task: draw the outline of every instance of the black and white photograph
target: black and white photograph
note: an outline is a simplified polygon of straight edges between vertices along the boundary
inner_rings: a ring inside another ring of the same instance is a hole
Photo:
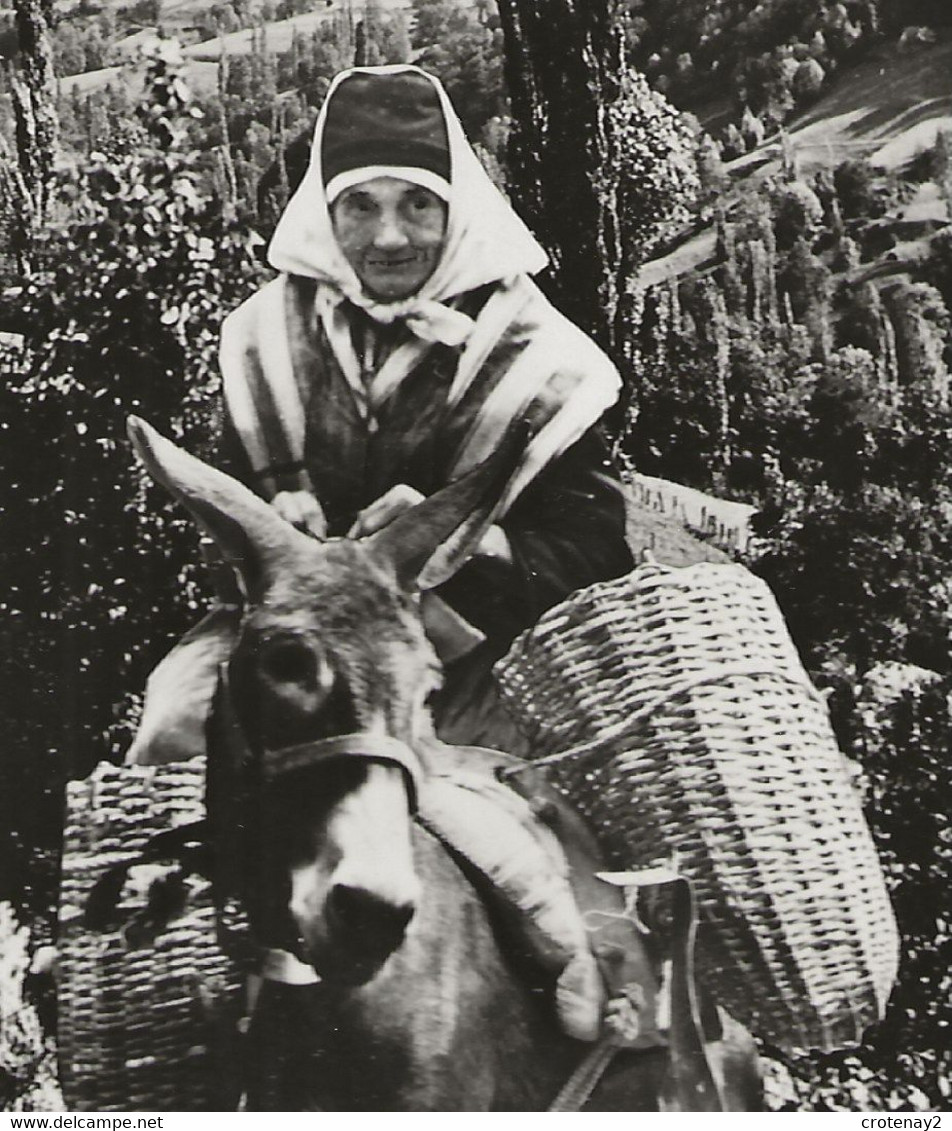
[[[0,318],[0,1109],[9,1127],[190,1128],[200,1113],[863,1113],[857,1127],[938,1130],[952,1103],[952,10],[950,0],[0,0]]]

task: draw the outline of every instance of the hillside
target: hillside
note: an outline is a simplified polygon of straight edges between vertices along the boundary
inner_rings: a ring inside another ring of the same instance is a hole
[[[217,88],[217,64],[223,55],[234,57],[247,55],[256,49],[256,36],[263,30],[265,50],[271,54],[289,51],[295,37],[310,37],[340,20],[359,21],[363,15],[363,0],[316,0],[315,9],[282,19],[269,18],[268,11],[274,9],[268,0],[254,0],[246,6],[249,17],[262,12],[260,25],[210,37],[203,33],[210,10],[221,6],[220,0],[161,0],[158,11],[159,23],[139,27],[108,45],[111,56],[118,60],[114,65],[62,75],[59,80],[61,92],[67,96],[77,92],[85,96],[121,82],[135,94],[140,90],[142,49],[158,36],[176,38],[183,44],[182,53],[186,61],[185,78],[195,92],[203,96]],[[399,14],[412,23],[412,0],[373,0],[375,11],[385,17]],[[453,0],[453,6],[462,9],[474,9],[476,0]],[[72,5],[61,13],[67,21],[79,5]]]
[[[899,35],[851,58],[850,65],[837,71],[819,99],[752,150],[725,164],[726,188],[717,204],[728,217],[792,161],[804,181],[851,159],[863,159],[888,172],[901,172],[921,153],[933,147],[942,130],[952,128],[952,28],[935,32],[936,43],[910,41]],[[218,88],[221,57],[237,58],[261,50],[270,56],[289,52],[294,43],[309,40],[345,17],[358,18],[363,11],[357,0],[323,0],[314,10],[268,22],[259,29],[244,29],[184,45],[185,78],[196,95],[209,98]],[[921,184],[879,221],[887,246],[875,256],[864,255],[864,262],[849,277],[855,281],[882,280],[913,269],[927,253],[931,234],[950,220],[948,200],[934,184]],[[126,63],[65,77],[60,84],[63,95],[85,97],[112,85],[135,97],[141,88],[141,47],[157,29],[142,28],[112,45],[112,52],[126,58]],[[713,268],[717,251],[714,226],[699,227],[670,244],[668,251],[643,267],[637,281],[642,288]],[[179,28],[187,37],[190,27],[209,7],[211,0],[159,0],[163,30]],[[700,121],[713,129],[724,122],[727,105],[723,91],[712,91],[709,102],[693,107]],[[399,14],[412,23],[412,0],[376,0],[376,9],[385,14]],[[269,0],[253,0],[250,10],[262,10]],[[476,0],[454,0],[455,6],[471,8]]]
[[[195,93],[203,95],[216,89],[218,80],[218,62],[223,55],[234,57],[249,54],[254,50],[259,29],[248,28],[187,44],[182,50],[186,63],[185,78]],[[159,28],[155,26],[141,29],[115,43],[112,49],[126,60],[121,64],[60,78],[60,92],[69,95],[74,91],[87,95],[120,81],[138,91],[141,68],[141,48],[159,34]],[[327,0],[315,10],[280,20],[270,20],[263,25],[265,51],[276,53],[288,51],[295,36],[311,36],[353,9],[348,0]],[[184,35],[203,7],[210,7],[213,0],[174,0],[162,7],[162,34],[178,33]],[[410,12],[411,0],[376,0],[378,10],[388,14]]]
[[[339,7],[330,4],[322,8],[283,20],[270,22],[264,28],[266,51],[280,52],[289,50],[295,35],[310,35],[329,24],[339,12]],[[182,54],[189,60],[216,61],[224,55],[238,55],[250,53],[253,49],[253,41],[256,34],[256,29],[245,29],[185,47]],[[410,10],[410,0],[379,0],[381,8],[389,12]]]
[[[896,43],[881,47],[863,63],[847,73],[807,111],[791,120],[783,136],[771,136],[749,153],[724,165],[731,182],[724,203],[728,210],[781,170],[785,152],[794,157],[800,176],[806,178],[820,170],[832,169],[848,160],[860,157],[885,170],[899,171],[917,155],[933,146],[940,131],[952,128],[952,34],[946,33],[937,44],[904,54]],[[711,228],[693,234],[667,254],[646,265],[639,278],[640,286],[649,286],[701,269],[713,262],[715,235]],[[949,211],[932,186],[924,186],[894,218],[898,221],[950,221]]]
[[[897,43],[880,48],[866,61],[848,73],[819,102],[789,124],[788,134],[804,174],[859,156],[868,157],[872,163],[894,170],[934,143],[938,130],[952,126],[952,34],[947,33],[939,43],[904,53]],[[779,157],[779,143],[775,138],[758,151],[735,162],[732,170],[737,173]]]

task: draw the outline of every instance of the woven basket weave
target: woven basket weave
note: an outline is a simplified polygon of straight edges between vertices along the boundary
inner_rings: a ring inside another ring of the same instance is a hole
[[[675,570],[648,564],[621,579],[582,590],[545,615],[495,668],[501,688],[540,757],[576,749],[577,753],[551,762],[554,780],[586,815],[616,867],[640,868],[674,855],[679,871],[693,879],[699,903],[698,976],[734,1016],[779,1047],[835,1049],[858,1042],[865,1027],[881,1017],[898,968],[898,934],[877,856],[845,761],[836,745],[824,703],[811,686],[770,590],[740,566],[701,564]]]
[[[88,779],[68,786],[60,907],[59,1042],[61,1083],[69,1109],[93,1111],[221,1111],[234,1104],[235,1032],[241,980],[236,968],[219,947],[209,884],[194,882],[187,907],[150,945],[131,949],[120,932],[93,933],[81,922],[90,888],[109,866],[134,858],[155,833],[204,818],[204,761],[200,759],[159,768],[100,765]],[[124,914],[144,908],[150,872],[144,867],[137,885],[135,868],[119,907]]]

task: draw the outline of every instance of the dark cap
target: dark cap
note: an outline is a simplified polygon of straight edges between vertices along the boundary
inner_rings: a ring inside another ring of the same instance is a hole
[[[341,81],[329,99],[322,139],[321,162],[325,187],[339,174],[370,166],[416,167],[450,182],[450,159],[447,129],[438,92],[433,83],[422,74],[407,71],[391,73],[354,72]]]

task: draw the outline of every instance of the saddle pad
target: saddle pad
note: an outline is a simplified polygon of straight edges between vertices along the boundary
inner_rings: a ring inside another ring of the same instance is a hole
[[[555,996],[558,1018],[568,1035],[590,1042],[599,1036],[605,989],[589,945],[587,932],[569,883],[567,862],[555,835],[537,820],[526,800],[485,774],[457,770],[452,776],[431,775],[421,791],[418,820],[478,872],[525,949],[543,968],[557,976]]]

